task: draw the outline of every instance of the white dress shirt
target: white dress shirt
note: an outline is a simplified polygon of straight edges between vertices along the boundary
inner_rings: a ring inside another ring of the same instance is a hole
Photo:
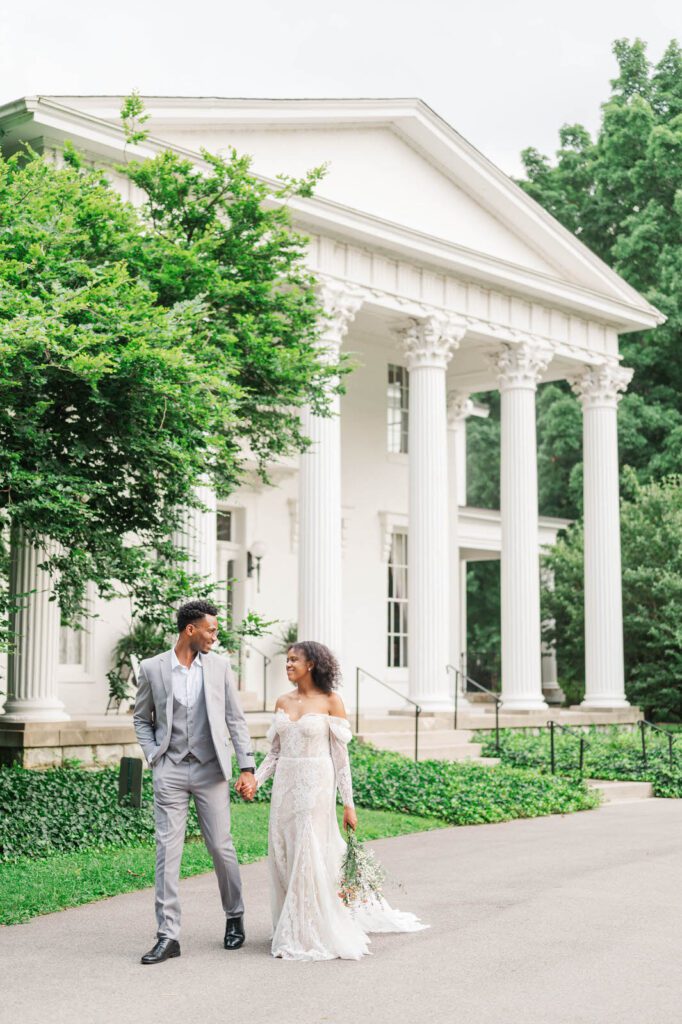
[[[171,654],[172,678],[173,693],[176,700],[186,707],[192,707],[199,697],[203,684],[203,664],[201,652],[197,653],[189,669],[180,663],[173,648]]]

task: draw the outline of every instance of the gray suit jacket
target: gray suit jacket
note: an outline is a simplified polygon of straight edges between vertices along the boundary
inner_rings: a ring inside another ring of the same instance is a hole
[[[226,779],[231,778],[231,738],[240,768],[256,767],[247,723],[238,701],[232,680],[232,672],[227,659],[211,652],[202,656],[205,700],[210,729],[218,761]],[[138,740],[150,766],[154,766],[164,754],[169,744],[172,726],[173,698],[171,652],[168,651],[141,662],[134,714],[134,724]]]

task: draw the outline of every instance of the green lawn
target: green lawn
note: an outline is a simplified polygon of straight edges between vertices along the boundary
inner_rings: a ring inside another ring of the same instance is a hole
[[[9,925],[27,921],[33,917],[151,886],[154,880],[154,846],[138,845],[120,849],[96,850],[59,854],[42,859],[22,857],[13,862],[0,864],[0,925]],[[233,835],[240,863],[249,863],[267,855],[267,828],[269,804],[232,804]],[[446,827],[447,823],[441,820],[383,811],[359,809],[359,839],[367,840]],[[182,877],[189,877],[212,870],[211,861],[202,840],[187,840],[182,863]]]

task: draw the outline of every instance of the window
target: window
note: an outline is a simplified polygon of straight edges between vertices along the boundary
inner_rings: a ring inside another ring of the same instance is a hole
[[[60,626],[60,635],[59,665],[82,666],[84,661],[84,638],[85,634],[83,629],[76,629],[66,626]]]
[[[217,513],[217,541],[230,542],[233,540],[232,533],[232,511],[220,510]]]
[[[236,564],[235,559],[230,558],[227,562],[226,569],[226,619],[228,628],[233,628],[235,624],[235,595],[234,591],[235,583],[235,571]]]
[[[409,395],[409,373],[405,367],[389,363],[388,368],[387,399],[387,448],[389,453],[408,453],[408,417]]]
[[[408,540],[406,532],[394,531],[392,538],[388,569],[388,642],[387,663],[389,668],[398,667],[408,667],[408,633],[407,616],[408,612],[407,595],[407,546]]]

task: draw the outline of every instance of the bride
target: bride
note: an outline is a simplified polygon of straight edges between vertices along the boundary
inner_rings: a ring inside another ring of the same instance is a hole
[[[394,910],[382,898],[349,910],[337,894],[345,844],[339,831],[335,808],[337,787],[344,803],[343,826],[354,830],[357,826],[347,745],[352,736],[342,700],[335,691],[339,677],[339,666],[330,649],[314,641],[301,641],[288,647],[286,671],[294,690],[277,700],[273,722],[267,734],[272,748],[255,774],[258,787],[274,774],[269,827],[269,871],[273,924],[272,955],[283,959],[298,960],[358,959],[368,952],[368,932],[400,932],[425,928],[414,915]]]

